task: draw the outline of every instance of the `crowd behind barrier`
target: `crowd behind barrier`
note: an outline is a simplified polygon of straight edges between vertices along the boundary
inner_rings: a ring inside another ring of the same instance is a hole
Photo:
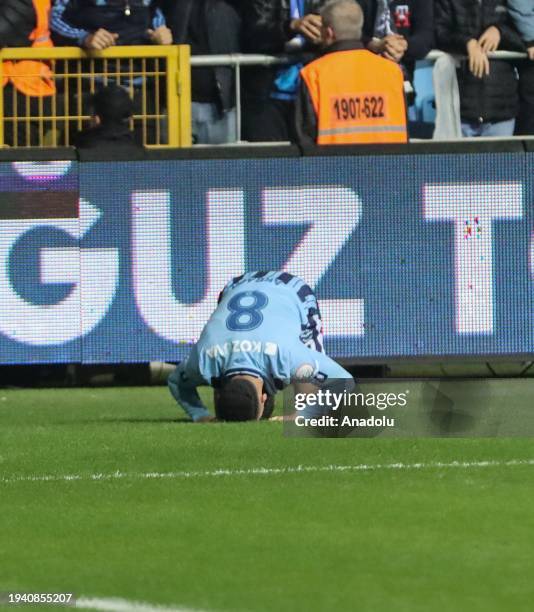
[[[92,0],[0,0],[0,81],[4,85],[0,103],[0,146],[58,146],[72,144],[74,134],[94,122],[90,96],[103,85],[116,84],[126,87],[133,101],[134,113],[128,124],[142,143],[152,147],[241,142],[296,141],[295,102],[299,95],[299,72],[322,52],[328,40],[328,25],[324,18],[332,4],[350,5],[356,0],[157,0],[120,3]],[[407,103],[414,104],[414,72],[417,60],[433,60],[436,119],[435,138],[450,139],[466,136],[534,135],[534,5],[524,0],[485,0],[476,3],[468,0],[358,0],[362,15],[361,46],[401,66]],[[420,136],[417,125],[409,125],[410,136]],[[187,61],[187,48],[191,51],[192,79]]]

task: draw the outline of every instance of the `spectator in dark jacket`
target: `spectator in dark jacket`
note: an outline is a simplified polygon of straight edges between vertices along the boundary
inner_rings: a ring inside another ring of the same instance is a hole
[[[518,135],[534,135],[534,2],[531,0],[508,0],[509,10],[511,17],[525,44],[528,56],[528,61],[522,62],[518,65],[519,73],[519,91],[520,103],[519,114],[517,118],[515,133]]]
[[[129,128],[128,122],[133,114],[133,102],[126,90],[118,85],[109,85],[97,91],[92,97],[93,117],[93,126],[77,133],[74,137],[72,143],[78,149],[92,149],[122,151],[135,154],[143,151],[143,147],[135,141],[133,132]]]
[[[143,45],[151,43],[159,45],[172,44],[172,33],[166,25],[164,15],[153,0],[131,0],[120,2],[113,0],[56,0],[51,13],[51,27],[58,43],[82,47],[89,50],[103,50],[115,45]],[[141,72],[141,64],[135,60],[133,64],[117,61],[108,62],[108,83],[113,79],[115,74],[121,74],[120,84],[131,86],[136,115],[157,115],[163,113],[163,108],[155,106],[160,97],[155,95],[156,77],[147,77],[142,85],[142,77],[136,76],[130,80],[128,75],[133,65],[134,72]],[[136,131],[139,138],[144,138],[146,144],[160,144],[165,125],[158,125],[160,119],[148,118],[136,123]],[[88,103],[90,96],[88,78],[82,83],[81,102],[78,98],[78,91],[74,87],[68,92],[70,108],[76,108],[80,104],[83,111]],[[154,64],[147,62],[146,67],[148,71],[155,70]]]
[[[367,0],[370,5],[368,18],[363,29],[370,40],[368,48],[376,52],[381,53],[387,58],[402,64],[407,81],[412,82],[416,60],[422,59],[432,50],[434,43],[434,6],[432,0]]]
[[[288,0],[248,0],[242,4],[244,52],[253,53],[280,54],[287,52],[297,52],[308,51],[310,59],[314,57],[317,48],[321,41],[321,20],[318,13],[327,0],[302,0],[302,2],[292,2]],[[294,139],[294,101],[298,87],[298,75],[301,65],[296,64],[283,69],[276,67],[263,68],[254,67],[244,71],[243,128],[245,140],[253,141],[285,141]],[[298,8],[292,11],[292,6]]]
[[[172,32],[174,44],[190,44],[192,55],[228,54],[240,52],[240,17],[230,0],[164,0],[161,5],[166,21]],[[212,68],[192,68],[192,129],[194,142],[201,143],[217,144],[234,141],[236,134],[235,85],[234,69],[225,65]]]
[[[62,39],[61,42],[75,46],[79,46],[92,50],[101,50],[114,45],[140,45],[152,43],[157,44],[172,44],[172,34],[167,27],[162,13],[152,0],[132,0],[122,3],[111,0],[56,0],[51,13],[51,30]]]
[[[501,0],[436,0],[435,13],[435,21],[437,44],[440,49],[452,53],[467,55],[468,59],[464,61],[458,73],[462,126],[462,131],[465,136],[512,136],[518,105],[516,70],[511,63],[503,60],[490,60],[487,54],[498,49],[518,51],[524,49],[522,42],[511,21],[505,5]]]

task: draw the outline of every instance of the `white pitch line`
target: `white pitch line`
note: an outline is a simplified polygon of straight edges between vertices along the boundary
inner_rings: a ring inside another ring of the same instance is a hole
[[[130,601],[118,598],[107,598],[79,597],[76,601],[75,607],[78,608],[96,610],[107,612],[202,612],[201,610],[181,607],[170,607],[159,605],[155,605],[143,602]]]
[[[394,470],[402,471],[436,469],[467,469],[478,468],[534,466],[534,459],[515,459],[504,461],[489,460],[469,461],[405,463],[339,465],[311,466],[301,465],[276,468],[263,467],[246,469],[219,469],[208,471],[141,472],[125,472],[117,471],[111,473],[29,475],[18,476],[14,475],[0,477],[0,484],[8,484],[24,482],[62,482],[85,481],[108,481],[129,479],[136,480],[193,479],[198,478],[248,476],[263,476],[287,474],[331,472],[364,472]]]

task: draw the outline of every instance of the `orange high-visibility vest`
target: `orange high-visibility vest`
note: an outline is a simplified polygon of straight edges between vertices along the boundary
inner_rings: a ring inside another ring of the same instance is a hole
[[[317,119],[317,144],[407,143],[407,122],[402,69],[395,63],[364,49],[356,49],[328,53],[304,67],[301,71],[301,75],[308,89]]]
[[[3,69],[4,77],[2,87],[10,80],[16,89],[24,95],[41,97],[53,95],[56,91],[50,67],[44,62],[32,60],[23,60],[15,62],[3,62]],[[34,9],[36,13],[36,26],[29,38],[32,47],[52,47],[49,28],[49,16],[51,5],[51,0],[33,0]]]

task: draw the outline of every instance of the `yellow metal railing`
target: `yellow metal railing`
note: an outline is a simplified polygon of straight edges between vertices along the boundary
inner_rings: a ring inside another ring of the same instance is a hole
[[[0,50],[0,84],[4,81],[3,61],[38,60],[46,61],[52,72],[57,94],[50,96],[26,96],[9,82],[4,86],[0,101],[0,146],[70,146],[74,133],[89,125],[91,116],[90,97],[99,87],[112,83],[125,87],[134,101],[134,114],[130,125],[148,147],[182,147],[191,145],[191,99],[190,48],[183,45],[163,46],[117,46],[98,52],[89,53],[81,49],[68,47],[42,48],[5,48]]]

